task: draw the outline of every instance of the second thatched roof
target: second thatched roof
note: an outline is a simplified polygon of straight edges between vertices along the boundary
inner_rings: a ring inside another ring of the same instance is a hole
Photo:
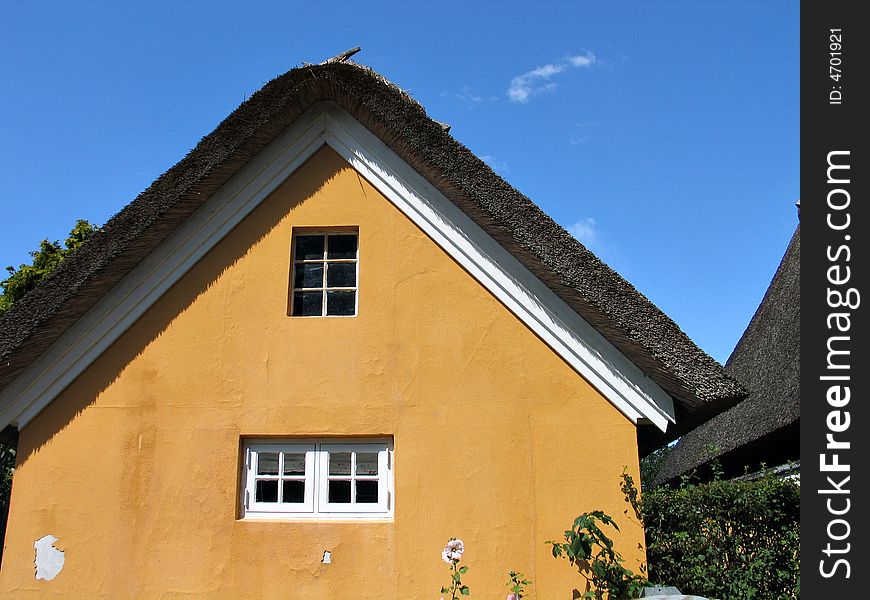
[[[750,396],[729,410],[718,415],[684,436],[670,452],[656,479],[656,484],[670,481],[694,469],[702,470],[715,458],[728,474],[738,474],[746,468],[754,471],[762,465],[773,466],[799,458],[800,388],[800,230],[798,226],[762,302],[726,364],[726,370],[749,388]]]

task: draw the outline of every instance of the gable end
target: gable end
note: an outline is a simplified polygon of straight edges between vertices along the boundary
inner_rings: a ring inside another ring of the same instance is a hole
[[[22,429],[121,335],[182,276],[322,145],[329,145],[583,377],[634,423],[650,422],[663,432],[674,419],[673,399],[667,393],[469,217],[352,116],[333,102],[320,102],[304,113],[232,178],[31,365],[0,394],[0,429],[11,423]]]

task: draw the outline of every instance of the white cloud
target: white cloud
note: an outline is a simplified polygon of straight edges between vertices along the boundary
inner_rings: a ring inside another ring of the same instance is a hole
[[[456,98],[472,104],[479,104],[491,101],[497,101],[499,97],[493,96],[483,96],[476,93],[468,86],[464,86],[461,93],[453,94]]]
[[[590,51],[583,55],[567,56],[558,62],[541,66],[513,78],[507,90],[506,94],[512,102],[527,103],[531,97],[538,94],[553,90],[557,87],[556,83],[549,80],[554,76],[572,68],[586,68],[596,63],[597,59]]]
[[[487,164],[490,168],[499,173],[505,173],[509,171],[507,163],[505,161],[501,160],[494,156],[490,155],[480,155],[479,158]]]
[[[572,135],[568,138],[571,145],[578,145],[583,144],[589,140],[591,135],[591,132],[598,127],[598,123],[586,122],[576,122]]]
[[[468,107],[473,109],[478,105],[491,102],[497,102],[500,97],[493,95],[483,95],[476,92],[469,86],[464,86],[460,92],[450,92],[444,91],[440,93],[440,96],[459,100]]]
[[[591,53],[587,52],[587,54],[583,55],[569,56],[567,59],[571,66],[576,67],[584,67],[591,66],[596,60],[595,56]]]
[[[597,244],[599,238],[597,230],[597,223],[592,217],[587,217],[567,227],[568,232],[572,234],[579,241],[591,249],[591,248]]]

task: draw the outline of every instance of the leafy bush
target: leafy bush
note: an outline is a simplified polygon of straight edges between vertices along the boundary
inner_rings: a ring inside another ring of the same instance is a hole
[[[718,480],[705,484],[691,485],[684,481],[680,488],[657,488],[644,494],[640,506],[646,531],[648,574],[651,581],[676,586],[684,593],[728,600],[764,599],[768,600],[797,598],[799,581],[799,487],[794,482],[769,476],[757,480],[729,481]]]
[[[578,569],[579,573],[587,580],[587,588],[582,598],[600,600],[606,597],[613,600],[618,599],[638,598],[647,582],[645,578],[636,574],[622,565],[623,561],[621,554],[614,549],[612,541],[598,525],[610,526],[619,531],[618,526],[610,516],[600,511],[594,511],[581,514],[575,520],[571,529],[564,531],[565,543],[547,541],[552,547],[552,556],[567,558],[570,564]]]

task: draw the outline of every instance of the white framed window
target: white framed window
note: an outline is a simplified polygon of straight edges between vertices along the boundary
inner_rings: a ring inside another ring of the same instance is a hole
[[[330,232],[302,230],[293,233],[290,308],[290,316],[354,316],[357,312],[358,286],[358,231],[340,229]]]
[[[393,496],[392,441],[388,440],[293,439],[289,440],[243,440],[242,491],[242,518],[332,519],[355,519],[388,518],[393,515]]]

